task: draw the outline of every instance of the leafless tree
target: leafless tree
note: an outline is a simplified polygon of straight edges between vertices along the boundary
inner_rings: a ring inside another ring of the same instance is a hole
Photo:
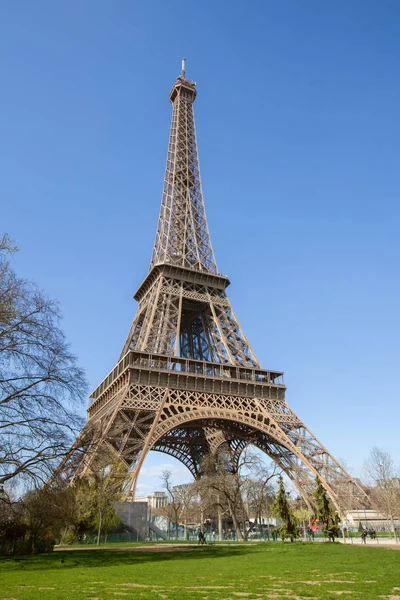
[[[171,520],[174,524],[175,528],[175,538],[178,539],[179,524],[179,520],[181,512],[183,507],[183,503],[182,499],[180,495],[177,491],[176,487],[172,486],[172,473],[168,470],[163,470],[161,477],[163,484],[168,496],[168,501],[166,506],[164,509],[164,513],[167,518],[168,522],[168,533]]]
[[[212,487],[208,483],[204,476],[202,478],[195,481],[191,484],[194,496],[193,497],[193,502],[191,508],[193,516],[193,521],[198,522],[202,532],[204,529],[204,524],[206,519],[211,519],[215,518],[217,514],[222,514],[223,512],[227,512],[227,506],[223,511],[221,508],[222,504],[219,500],[218,495]]]
[[[0,252],[2,252],[5,254],[10,253],[10,254],[18,251],[18,247],[14,244],[13,240],[11,240],[7,234],[3,234],[0,238]]]
[[[249,516],[253,519],[254,526],[261,524],[261,518],[270,514],[270,510],[274,500],[274,489],[273,480],[277,477],[279,470],[275,463],[269,468],[261,462],[257,462],[250,477],[248,477],[244,487],[245,500]]]
[[[242,453],[237,465],[232,466],[232,458],[229,451],[222,450],[215,456],[208,456],[203,462],[203,467],[205,474],[202,479],[198,481],[197,485],[200,495],[212,497],[216,507],[223,511],[227,510],[232,520],[238,539],[247,539],[249,534],[256,524],[256,519],[250,520],[250,505],[252,510],[256,510],[258,519],[265,504],[267,491],[271,480],[276,473],[267,471],[259,456],[247,447]],[[259,486],[253,482],[260,477],[265,478]],[[256,486],[260,497],[256,499]]]
[[[183,517],[184,527],[184,538],[187,539],[188,533],[187,526],[189,517],[193,511],[194,507],[194,502],[196,498],[197,492],[195,487],[192,483],[188,484],[183,484],[173,487],[174,498],[181,503],[181,516]]]
[[[9,486],[24,476],[34,482],[46,481],[58,461],[68,450],[82,423],[74,410],[86,395],[86,383],[83,371],[78,366],[75,358],[71,353],[60,325],[60,311],[57,303],[48,299],[34,284],[18,277],[11,266],[8,255],[16,249],[5,235],[0,241],[0,486],[7,482]]]
[[[400,499],[399,476],[399,470],[396,466],[391,455],[378,447],[374,447],[369,457],[365,462],[364,469],[366,476],[366,481],[370,487],[370,495],[371,503],[377,511],[385,517],[390,525],[390,529],[394,534],[395,539],[397,542],[397,534],[394,522],[396,518],[400,520]]]

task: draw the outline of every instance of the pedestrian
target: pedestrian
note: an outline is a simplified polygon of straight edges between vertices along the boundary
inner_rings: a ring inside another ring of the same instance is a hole
[[[361,533],[361,538],[363,543],[366,544],[367,532],[364,528]]]

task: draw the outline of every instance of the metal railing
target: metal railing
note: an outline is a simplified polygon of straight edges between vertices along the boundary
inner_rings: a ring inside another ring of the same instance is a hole
[[[104,392],[122,372],[131,367],[142,367],[147,369],[175,373],[183,373],[193,375],[242,381],[254,383],[284,387],[283,376],[282,372],[271,371],[255,368],[244,367],[228,364],[223,364],[178,357],[129,351],[96,389],[92,392],[91,397],[96,398]]]

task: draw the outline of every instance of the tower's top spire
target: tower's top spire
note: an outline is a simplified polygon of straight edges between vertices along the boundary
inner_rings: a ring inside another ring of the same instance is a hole
[[[195,99],[197,94],[196,91],[196,83],[188,80],[186,77],[186,58],[182,56],[181,63],[181,71],[177,78],[171,90],[170,95],[170,100],[173,104],[177,96],[178,90],[185,90],[185,94],[189,93],[192,103]]]
[[[201,185],[193,107],[193,103],[196,97],[196,84],[186,79],[186,59],[182,58],[181,72],[174,83],[170,95],[173,110],[160,215],[150,269],[161,263],[171,264],[190,269],[216,274],[218,271],[210,239],[206,217]]]

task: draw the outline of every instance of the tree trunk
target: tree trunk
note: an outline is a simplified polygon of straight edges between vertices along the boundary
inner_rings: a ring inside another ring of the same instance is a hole
[[[233,508],[230,500],[228,500],[228,503],[229,511],[231,515],[234,526],[237,536],[238,541],[243,539],[241,531]]]
[[[397,543],[398,541],[396,529],[394,524],[394,520],[392,515],[390,516],[391,528],[392,529],[394,536],[395,542]]]
[[[61,536],[60,544],[64,544],[64,540],[69,528],[67,527],[69,526],[65,526],[65,527]]]
[[[97,544],[99,547],[100,543],[101,528],[102,524],[102,514],[100,511],[99,516],[99,521],[97,537]]]
[[[246,528],[243,526],[244,536],[244,540],[247,541],[248,541],[248,537],[250,533],[255,527],[257,525],[256,518],[252,524],[249,520],[249,525],[248,529],[244,529]]]
[[[218,506],[218,541],[222,542],[222,521],[221,508],[222,507]]]

